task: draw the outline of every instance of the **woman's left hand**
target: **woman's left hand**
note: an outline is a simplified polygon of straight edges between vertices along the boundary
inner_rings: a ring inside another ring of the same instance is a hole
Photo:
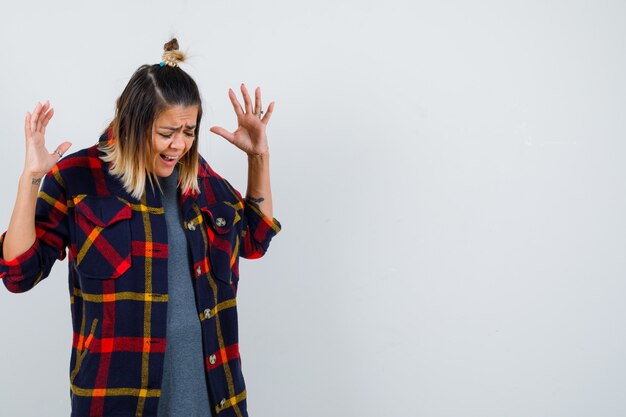
[[[230,88],[228,93],[236,114],[238,122],[238,127],[233,133],[221,127],[217,126],[210,127],[210,131],[223,137],[236,146],[251,156],[264,154],[268,152],[268,142],[266,132],[266,126],[270,119],[274,106],[274,102],[270,103],[265,114],[262,113],[261,94],[260,86],[255,89],[255,101],[253,110],[251,99],[244,84],[242,84],[241,88],[245,109],[241,105],[237,99],[233,90]]]

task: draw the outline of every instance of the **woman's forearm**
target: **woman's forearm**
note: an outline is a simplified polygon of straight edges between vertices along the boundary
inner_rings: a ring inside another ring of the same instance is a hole
[[[273,210],[270,179],[269,156],[269,152],[259,155],[248,155],[248,180],[246,196],[248,200],[254,202],[263,214],[271,219],[273,218]]]
[[[19,181],[17,194],[9,225],[3,243],[2,253],[5,260],[12,260],[27,251],[35,241],[36,237],[35,222],[35,211],[39,187],[39,183],[33,183],[33,176],[27,173],[23,173],[20,177]]]
[[[35,218],[35,212],[39,187],[39,182],[45,174],[49,172],[59,159],[71,146],[71,142],[63,142],[52,152],[48,152],[45,145],[45,130],[54,113],[47,100],[44,104],[38,103],[32,113],[28,112],[25,118],[25,126],[26,152],[24,169],[19,179],[17,195],[10,221],[2,246],[2,255],[5,260],[12,260],[25,252],[32,246],[36,239]]]

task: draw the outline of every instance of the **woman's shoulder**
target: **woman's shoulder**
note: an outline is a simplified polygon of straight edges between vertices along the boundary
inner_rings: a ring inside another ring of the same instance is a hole
[[[91,170],[102,163],[100,159],[101,152],[99,148],[99,144],[96,144],[73,152],[63,156],[57,163],[55,168],[62,172],[68,170]]]
[[[65,190],[68,195],[81,194],[99,194],[104,188],[100,186],[107,176],[108,164],[99,157],[104,154],[100,149],[102,143],[98,142],[91,146],[80,149],[63,156],[47,175],[48,179],[53,181],[46,181],[56,183]]]
[[[198,172],[198,176],[202,178],[210,178],[212,177],[218,179],[223,179],[210,165],[202,156],[203,155],[198,154],[199,161]]]
[[[216,201],[221,201],[219,200],[237,202],[242,200],[241,195],[230,183],[227,179],[218,174],[203,157],[199,154],[199,161],[198,176],[201,183],[200,187],[205,189],[206,194],[212,197],[211,200]]]

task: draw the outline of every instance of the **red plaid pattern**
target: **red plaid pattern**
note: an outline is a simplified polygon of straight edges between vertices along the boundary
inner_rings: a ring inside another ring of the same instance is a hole
[[[166,347],[167,275],[168,248],[166,223],[158,189],[148,187],[141,200],[134,199],[109,172],[96,145],[68,156],[61,160],[45,178],[37,203],[36,220],[37,240],[28,251],[12,261],[0,260],[0,277],[11,292],[26,292],[48,275],[55,261],[68,257],[72,320],[74,333],[70,366],[70,390],[73,416],[156,416]],[[200,157],[199,181],[201,192],[179,196],[184,227],[190,246],[198,314],[202,329],[205,369],[213,415],[246,417],[246,394],[239,353],[236,300],[239,257],[256,258],[263,256],[273,236],[280,232],[280,222],[265,216],[245,200]],[[105,133],[100,140],[102,145],[109,140]]]

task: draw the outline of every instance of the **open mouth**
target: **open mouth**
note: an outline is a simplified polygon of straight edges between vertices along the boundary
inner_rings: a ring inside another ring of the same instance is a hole
[[[176,156],[170,156],[162,154],[160,154],[161,159],[167,162],[172,162],[177,160],[179,158]]]

